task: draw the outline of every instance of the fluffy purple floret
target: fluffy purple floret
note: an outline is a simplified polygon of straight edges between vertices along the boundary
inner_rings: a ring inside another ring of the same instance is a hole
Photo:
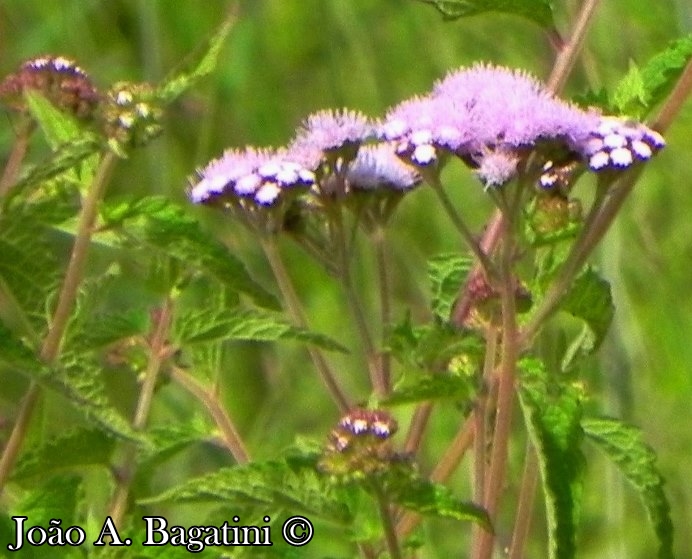
[[[315,181],[314,173],[300,162],[295,160],[287,150],[258,149],[249,147],[243,150],[229,150],[198,172],[200,180],[190,188],[189,197],[195,203],[205,203],[221,196],[253,199],[255,203],[265,206],[273,205],[280,197],[283,190],[295,187],[310,187]]]
[[[346,174],[346,179],[353,190],[372,190],[380,188],[389,188],[401,191],[409,190],[420,183],[421,177],[414,168],[404,163],[395,153],[391,144],[383,143],[361,147],[356,158],[351,163]]]
[[[322,110],[308,116],[297,130],[296,137],[293,143],[305,149],[310,148],[323,152],[337,150],[350,145],[359,144],[371,137],[373,133],[373,128],[368,118],[361,113],[347,109],[335,110]]]

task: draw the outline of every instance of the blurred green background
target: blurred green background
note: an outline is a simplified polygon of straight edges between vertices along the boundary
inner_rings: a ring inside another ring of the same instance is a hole
[[[415,93],[423,93],[448,70],[482,60],[527,69],[543,78],[549,73],[554,55],[544,34],[534,23],[493,13],[445,24],[432,8],[414,0],[246,0],[214,74],[175,104],[167,113],[164,136],[119,166],[108,196],[131,192],[163,194],[184,203],[188,176],[228,146],[285,144],[304,115],[321,108],[347,106],[374,116],[382,115],[387,107]],[[604,376],[592,375],[587,381],[597,392],[597,407],[641,426],[649,443],[658,451],[676,524],[678,557],[692,557],[692,478],[692,259],[692,101],[688,103],[666,136],[669,145],[650,165],[595,258],[612,286],[618,313],[600,357]],[[219,0],[6,0],[0,2],[0,75],[10,73],[24,60],[47,52],[74,57],[102,88],[120,80],[159,82],[207,37],[222,18],[228,4]],[[238,343],[229,354],[227,402],[257,458],[273,456],[297,434],[323,438],[337,418],[300,347],[288,344],[273,348]],[[568,97],[589,88],[613,88],[632,62],[643,64],[673,39],[692,30],[692,6],[688,0],[611,0],[600,7],[582,58],[567,87]],[[410,310],[415,318],[426,318],[425,260],[431,255],[458,249],[457,237],[429,191],[421,190],[405,199],[391,230],[396,318]],[[637,499],[596,455],[590,463],[581,557],[648,558],[654,555],[654,538]],[[326,275],[293,246],[284,246],[296,282],[315,328],[356,347],[357,340],[344,321],[343,300]],[[446,171],[452,197],[474,226],[480,229],[490,210],[489,201],[469,173],[456,166]],[[210,210],[193,208],[203,222],[227,237],[257,277],[271,287],[269,270],[253,240],[238,227],[221,222]],[[459,419],[457,411],[437,413],[423,460],[424,470],[453,434]],[[356,358],[336,357],[335,361],[350,392],[367,398],[366,374]],[[467,530],[432,524],[440,557],[459,551]],[[564,32],[578,2],[555,2],[558,22]],[[0,154],[6,154],[13,135],[9,117],[0,130]],[[359,283],[371,286],[372,262],[364,260],[356,272]],[[544,528],[536,521],[535,532],[539,536]]]

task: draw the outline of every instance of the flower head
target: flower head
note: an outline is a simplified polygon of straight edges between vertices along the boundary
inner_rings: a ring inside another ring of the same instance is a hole
[[[372,136],[372,126],[368,118],[359,112],[346,109],[336,110],[323,110],[309,115],[302,123],[298,129],[293,143],[297,149],[310,150],[326,153],[339,151],[357,147]]]
[[[592,111],[585,111],[554,96],[536,79],[526,72],[479,64],[467,69],[463,69],[452,72],[434,85],[433,97],[447,100],[468,113],[469,135],[473,138],[469,148],[478,150],[484,147],[503,146],[507,148],[514,148],[535,146],[539,141],[552,140],[561,141],[572,147],[584,140],[597,123],[598,114]]]
[[[420,183],[421,178],[414,168],[404,163],[395,153],[391,144],[385,143],[363,146],[359,151],[356,158],[350,164],[346,173],[346,179],[351,189],[356,190],[370,191],[378,189],[391,189],[395,191],[407,191]]]
[[[99,94],[86,73],[77,65],[75,61],[62,56],[42,56],[24,62],[18,71],[7,76],[0,84],[0,99],[11,108],[17,110],[26,110],[26,104],[22,93],[27,90],[34,90],[41,93],[59,108],[69,111],[81,118],[91,117],[99,101]]]
[[[510,180],[516,175],[519,158],[516,154],[506,149],[501,148],[496,150],[485,151],[481,156],[478,167],[475,172],[486,187],[495,187],[503,185]]]
[[[286,190],[296,187],[310,187],[314,182],[314,173],[290,157],[290,153],[285,150],[260,149],[249,147],[242,150],[231,149],[198,172],[199,181],[190,188],[189,195],[193,203],[206,203],[222,199],[228,201],[249,201],[255,205],[272,207]]]
[[[594,171],[599,171],[607,169],[623,169],[629,167],[637,161],[644,161],[650,159],[654,154],[665,146],[665,140],[659,133],[640,123],[622,118],[611,116],[603,116],[588,136],[581,144],[579,150],[588,162],[590,169]]]

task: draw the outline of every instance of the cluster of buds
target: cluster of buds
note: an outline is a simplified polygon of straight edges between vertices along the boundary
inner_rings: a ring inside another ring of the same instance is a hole
[[[128,146],[136,147],[144,145],[162,132],[161,120],[163,112],[157,101],[155,89],[151,85],[144,83],[135,84],[122,82],[113,86],[107,93],[101,105],[100,115],[105,133],[113,147]]]
[[[397,423],[386,411],[357,408],[349,412],[341,418],[338,424],[330,433],[327,446],[318,466],[322,472],[341,480],[355,480],[369,478],[389,469],[405,460],[401,455],[393,451],[389,439],[397,431]]]
[[[26,111],[26,102],[23,94],[28,91],[36,91],[44,96],[60,109],[73,114],[79,118],[90,118],[99,104],[100,97],[97,90],[86,73],[73,60],[60,56],[43,56],[29,60],[22,64],[18,71],[7,76],[0,83],[0,101],[14,110],[21,111]]]
[[[463,324],[468,328],[484,331],[489,325],[497,325],[501,319],[501,294],[487,279],[484,274],[471,275],[468,291],[469,304],[467,313],[463,318]],[[517,312],[522,313],[528,311],[532,303],[531,292],[515,277],[514,284],[514,295]]]

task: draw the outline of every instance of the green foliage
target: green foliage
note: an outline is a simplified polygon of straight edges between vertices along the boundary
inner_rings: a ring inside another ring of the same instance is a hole
[[[632,62],[628,74],[622,79],[613,92],[610,104],[611,110],[641,119],[654,107],[661,102],[670,91],[692,57],[692,34],[672,42],[666,49],[655,56],[641,69]]]
[[[40,479],[46,479],[72,471],[80,472],[82,468],[89,466],[108,466],[116,441],[113,437],[105,436],[103,431],[91,428],[81,427],[68,430],[29,448],[22,454],[13,471],[12,477],[13,481],[22,481]]]
[[[521,375],[520,399],[531,442],[538,456],[546,503],[549,538],[549,552],[551,559],[569,559],[576,556],[576,530],[580,507],[582,484],[583,456],[580,450],[582,431],[580,427],[582,390],[576,386],[566,385],[550,378],[541,361],[525,359],[520,363]]]
[[[490,11],[501,12],[520,16],[528,19],[543,27],[553,27],[552,0],[418,0],[434,5],[442,14],[445,19],[451,20],[471,16]]]
[[[108,236],[110,240],[124,247],[136,245],[178,261],[183,268],[206,272],[231,289],[250,296],[258,305],[271,309],[278,309],[279,305],[275,298],[250,276],[245,267],[229,250],[212,236],[201,228],[200,224],[181,207],[162,197],[149,197],[121,200],[104,206],[102,213],[105,223],[104,230],[115,235]]]
[[[673,559],[675,555],[673,549],[673,524],[670,515],[670,506],[664,491],[664,481],[656,464],[656,455],[650,446],[643,441],[642,434],[639,430],[616,419],[603,417],[597,418],[588,417],[581,420],[581,425],[588,440],[592,441],[617,466],[628,481],[639,494],[647,511],[659,541],[658,558],[663,559]]]
[[[221,469],[196,479],[192,479],[172,488],[157,496],[141,500],[141,504],[148,505],[168,503],[205,502],[231,503],[239,507],[248,507],[266,515],[271,510],[287,511],[294,514],[302,512],[340,524],[348,523],[352,517],[350,511],[323,477],[318,474],[313,466],[293,467],[283,460],[270,462],[254,462],[250,464]]]
[[[591,353],[599,347],[608,331],[614,315],[614,307],[609,283],[601,277],[592,268],[588,269],[575,279],[569,291],[565,296],[561,304],[561,309],[571,314],[584,322],[587,329],[585,335],[580,337],[574,347],[570,349],[569,354],[584,353]],[[571,362],[571,356],[566,359]]]
[[[409,315],[403,321],[394,327],[388,341],[387,346],[394,358],[401,363],[406,369],[415,371],[436,372],[446,369],[452,359],[456,358],[455,365],[467,370],[474,371],[476,360],[482,353],[481,341],[471,333],[462,331],[447,323],[436,322],[415,327],[412,323]]]
[[[207,44],[200,48],[201,55],[198,60],[190,62],[189,69],[176,73],[171,77],[165,80],[163,84],[159,86],[156,96],[164,103],[170,103],[192,87],[201,79],[211,73],[216,67],[220,52],[231,30],[235,17],[230,12],[226,19],[209,40]]]
[[[189,344],[222,340],[239,340],[265,342],[283,339],[302,341],[332,351],[348,352],[342,345],[326,336],[311,332],[304,329],[291,326],[280,315],[258,310],[211,308],[200,308],[176,317],[174,329],[177,342],[182,346]]]
[[[452,492],[445,486],[431,482],[422,478],[417,477],[396,488],[389,487],[388,495],[392,501],[408,510],[424,515],[458,520],[475,522],[486,528],[490,529],[490,521],[486,512],[483,508],[472,503],[464,502],[453,496]]]
[[[431,284],[432,298],[431,305],[434,315],[443,322],[448,320],[459,292],[459,286],[463,284],[473,264],[473,259],[456,253],[449,253],[435,256],[428,261],[428,277]]]
[[[464,374],[440,373],[419,378],[412,382],[401,383],[395,386],[391,394],[380,403],[386,406],[392,406],[430,401],[451,400],[467,403],[471,401],[475,393],[475,379]]]

